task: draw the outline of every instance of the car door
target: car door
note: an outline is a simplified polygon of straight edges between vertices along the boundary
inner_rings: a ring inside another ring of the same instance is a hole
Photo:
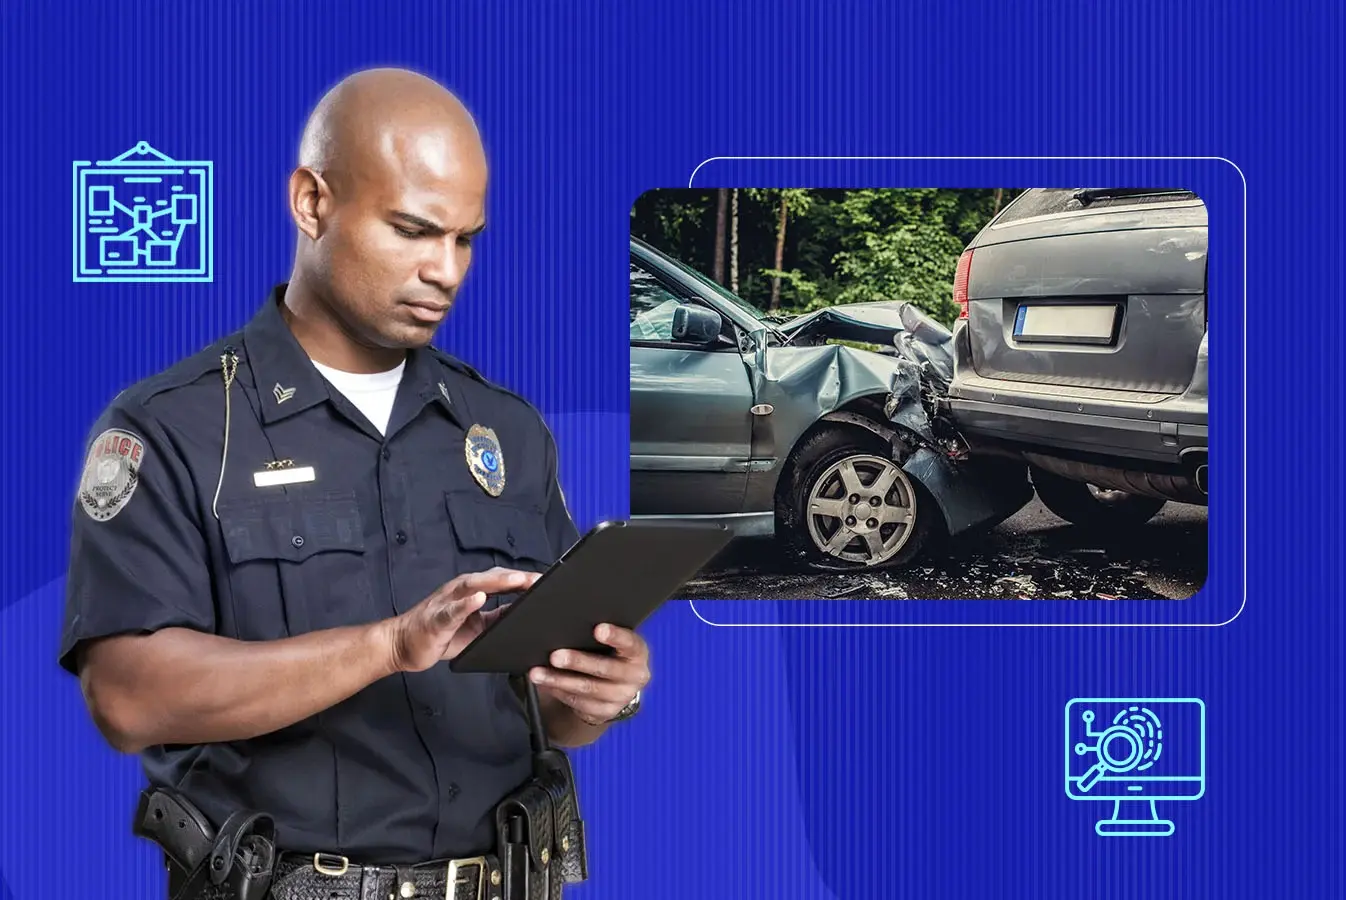
[[[710,308],[708,303],[682,295],[654,269],[632,257],[630,270],[631,360],[630,366],[631,506],[632,515],[708,515],[740,512],[750,463],[752,390],[733,324],[726,320],[720,342],[708,345],[676,343],[673,339],[673,312],[681,303],[692,303]]]

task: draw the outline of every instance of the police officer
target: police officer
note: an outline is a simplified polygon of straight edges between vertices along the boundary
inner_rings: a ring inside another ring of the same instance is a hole
[[[446,664],[578,537],[558,485],[556,445],[535,408],[429,345],[468,269],[474,236],[483,230],[487,167],[476,126],[459,100],[415,72],[381,69],[355,73],[324,95],[305,128],[287,199],[299,238],[292,272],[242,330],[119,394],[93,428],[75,509],[61,665],[79,676],[91,716],[113,748],[141,755],[149,784],[177,789],[216,828],[240,808],[270,815],[281,860],[270,888],[320,878],[324,898],[446,895],[438,861],[479,857],[493,846],[493,808],[530,774],[530,732],[517,685],[502,676],[451,673]],[[602,624],[595,637],[614,649],[611,657],[558,650],[550,667],[529,672],[547,734],[559,746],[584,745],[633,711],[650,676],[648,646],[632,631]],[[454,889],[477,897],[475,875]]]

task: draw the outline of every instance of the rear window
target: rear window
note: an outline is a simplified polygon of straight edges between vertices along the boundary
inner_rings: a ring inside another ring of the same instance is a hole
[[[1197,195],[1189,191],[1160,188],[1144,193],[1125,193],[1119,196],[1096,196],[1079,199],[1076,195],[1082,191],[1107,191],[1108,189],[1057,188],[1026,191],[1014,200],[997,220],[996,224],[1003,224],[1039,216],[1120,206],[1132,206],[1195,200]]]

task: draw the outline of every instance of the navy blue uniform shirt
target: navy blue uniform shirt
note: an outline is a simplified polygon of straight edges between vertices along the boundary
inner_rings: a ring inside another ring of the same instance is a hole
[[[94,426],[75,509],[61,665],[73,672],[77,644],[101,636],[183,627],[247,641],[273,640],[321,629],[373,622],[408,610],[454,576],[501,566],[541,572],[579,538],[558,486],[556,445],[536,409],[434,348],[410,352],[385,436],[319,374],[280,316],[281,285],[242,331],[121,393]],[[493,805],[530,775],[530,746],[525,713],[503,676],[452,673],[443,662],[424,672],[390,676],[315,717],[257,739],[196,746],[156,746],[141,754],[149,782],[177,786],[218,825],[237,807],[259,809],[275,816],[283,850],[336,852],[372,864],[475,855],[491,848]],[[498,439],[505,486],[492,496],[470,473],[466,437],[473,424],[491,428]],[[314,469],[312,481],[259,487],[253,475],[286,460],[288,470]],[[237,373],[231,388],[227,456],[225,385],[220,357],[230,347],[238,356]]]

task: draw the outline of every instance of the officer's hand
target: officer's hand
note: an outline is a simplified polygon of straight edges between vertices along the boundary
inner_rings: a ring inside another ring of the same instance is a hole
[[[613,657],[572,650],[557,650],[549,657],[553,667],[535,667],[530,673],[531,680],[539,686],[539,692],[550,695],[571,709],[588,725],[599,725],[612,719],[647,685],[651,678],[649,646],[635,631],[603,623],[594,630],[595,639],[617,651]]]
[[[540,577],[539,573],[496,568],[485,572],[462,575],[447,583],[407,612],[388,620],[390,650],[394,671],[424,671],[440,661],[454,658],[498,617],[502,610],[479,612],[488,595],[524,591]]]

